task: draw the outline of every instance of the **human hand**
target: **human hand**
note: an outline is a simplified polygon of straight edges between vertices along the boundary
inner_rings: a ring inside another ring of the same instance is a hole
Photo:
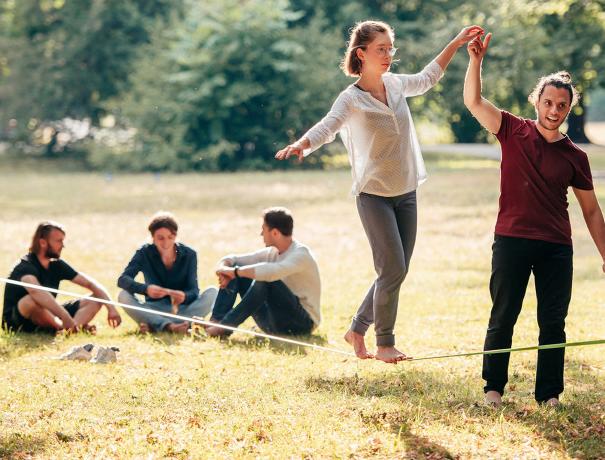
[[[280,150],[276,153],[275,158],[279,160],[289,159],[290,157],[294,155],[298,157],[298,163],[302,162],[304,157],[303,152],[303,146],[296,142]]]
[[[224,275],[219,275],[218,278],[219,288],[222,289],[226,289],[232,278],[230,278]]]
[[[229,267],[231,267],[235,265],[234,259],[227,257],[226,257],[222,259],[218,265],[218,268],[220,268],[224,266]]]
[[[121,317],[119,313],[116,308],[112,306],[108,306],[108,310],[107,321],[109,325],[113,328],[114,328],[118,327],[121,323]]]
[[[168,294],[165,289],[159,286],[151,284],[147,288],[146,292],[148,296],[154,299],[158,299],[164,297]]]
[[[78,329],[74,320],[71,316],[67,315],[65,318],[61,319],[62,326],[64,331],[69,332],[77,332],[77,328]]]
[[[487,51],[492,34],[488,33],[482,42],[481,36],[477,36],[477,37],[468,43],[467,49],[470,59],[476,61],[482,61]]]
[[[169,290],[169,296],[170,294],[172,304],[177,306],[181,304],[185,301],[186,296],[184,292],[179,290]]]
[[[454,39],[458,46],[460,47],[474,39],[481,36],[484,32],[483,28],[477,25],[468,26],[463,28],[460,32]]]
[[[218,279],[219,283],[219,287],[222,289],[226,288],[229,283],[235,278],[235,269],[231,267],[224,266],[219,268],[216,272]]]

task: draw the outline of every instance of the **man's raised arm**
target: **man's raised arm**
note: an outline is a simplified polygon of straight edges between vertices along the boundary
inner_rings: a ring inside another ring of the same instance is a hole
[[[482,62],[488,48],[492,33],[488,33],[483,42],[479,36],[468,44],[469,62],[464,85],[464,101],[465,105],[482,126],[495,135],[499,131],[502,119],[501,111],[481,95],[481,68]]]

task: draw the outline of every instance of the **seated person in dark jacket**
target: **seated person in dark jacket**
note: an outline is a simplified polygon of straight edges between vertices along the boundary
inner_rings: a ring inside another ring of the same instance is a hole
[[[2,321],[3,327],[17,331],[28,332],[54,332],[61,330],[73,332],[82,330],[92,332],[97,329],[90,322],[102,307],[103,303],[87,299],[72,300],[62,304],[56,302],[56,293],[7,283],[5,289]],[[60,257],[64,246],[65,230],[59,223],[47,221],[39,224],[34,234],[28,254],[22,257],[10,273],[9,279],[35,285],[39,285],[58,290],[61,280],[68,280],[91,291],[93,297],[109,301],[111,300],[107,291],[101,284],[89,276],[75,270]],[[113,305],[105,303],[108,313],[107,320],[110,326],[116,328],[121,322],[121,317]]]
[[[178,226],[173,214],[159,211],[153,218],[148,228],[153,240],[152,244],[145,244],[137,250],[118,280],[118,286],[123,289],[119,294],[119,302],[126,304],[189,317],[195,316],[203,317],[210,312],[218,292],[217,288],[209,287],[200,296],[197,277],[197,255],[193,249],[176,241]],[[139,326],[141,333],[163,331],[163,330],[185,334],[189,328],[189,323],[152,313],[129,309],[125,309],[127,313]],[[144,283],[136,282],[135,278],[139,272],[143,273]],[[145,302],[139,301],[134,294],[145,295]]]

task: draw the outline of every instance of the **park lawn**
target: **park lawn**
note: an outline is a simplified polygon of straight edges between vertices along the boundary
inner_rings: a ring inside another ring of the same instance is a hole
[[[482,407],[481,357],[403,363],[395,366],[234,335],[229,342],[162,335],[140,337],[129,319],[117,330],[108,329],[103,312],[97,320],[98,336],[40,337],[0,333],[0,458],[521,458],[605,458],[605,357],[603,346],[568,349],[564,406],[557,410],[536,406],[532,394],[536,352],[515,353],[511,358],[510,387],[501,410]],[[323,279],[323,322],[313,336],[301,339],[346,350],[342,335],[374,276],[370,251],[349,194],[350,178],[348,171],[249,173],[225,175],[166,175],[38,174],[6,169],[0,170],[0,206],[4,231],[0,243],[0,275],[5,276],[15,260],[25,252],[37,221],[48,217],[64,223],[68,230],[64,258],[80,270],[95,276],[117,296],[115,281],[136,247],[147,239],[146,226],[152,213],[162,208],[174,212],[181,223],[179,238],[198,250],[200,287],[214,283],[213,266],[222,255],[260,247],[260,211],[270,205],[286,205],[295,213],[295,236],[315,250]],[[488,286],[491,250],[498,195],[498,163],[483,159],[429,160],[430,179],[419,190],[419,234],[409,275],[402,289],[396,332],[399,347],[413,356],[481,349],[490,308]],[[570,206],[575,246],[574,293],[567,324],[568,341],[605,338],[601,262],[572,193]],[[89,342],[120,347],[119,362],[107,366],[51,360],[72,346]],[[514,346],[537,343],[535,292],[531,284],[514,337]],[[595,182],[601,202],[605,204],[605,183],[599,178]],[[83,292],[65,283],[62,287]]]

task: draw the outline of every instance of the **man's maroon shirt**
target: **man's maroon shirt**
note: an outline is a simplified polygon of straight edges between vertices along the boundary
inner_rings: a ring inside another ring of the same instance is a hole
[[[549,143],[539,132],[533,120],[523,119],[502,110],[502,122],[496,137],[500,142],[502,150],[501,173],[501,191],[498,216],[495,231],[496,235],[518,237],[572,245],[571,230],[568,212],[567,192],[569,186],[584,190],[593,190],[592,178],[587,155],[566,136],[561,140]]]

